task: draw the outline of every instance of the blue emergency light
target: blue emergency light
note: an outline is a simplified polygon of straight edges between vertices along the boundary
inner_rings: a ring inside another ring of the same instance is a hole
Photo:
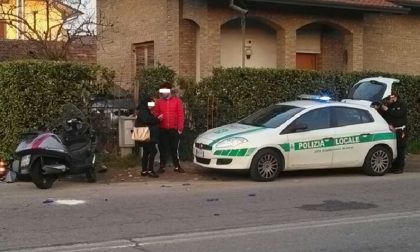
[[[323,102],[328,102],[332,100],[331,97],[324,95],[313,95],[303,94],[298,96],[298,100],[311,100]]]

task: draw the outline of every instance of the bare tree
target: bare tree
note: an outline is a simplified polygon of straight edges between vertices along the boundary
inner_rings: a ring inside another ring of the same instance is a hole
[[[83,37],[89,36],[97,38],[94,31],[100,27],[102,33],[112,27],[112,24],[101,15],[96,15],[95,11],[89,11],[88,4],[89,0],[38,0],[38,6],[33,13],[24,13],[24,9],[25,0],[9,1],[0,0],[1,5],[0,10],[0,20],[16,30],[19,38],[31,41],[37,45],[39,57],[54,60],[66,60],[72,45],[76,42],[83,43]],[[40,16],[42,23],[42,27],[39,26],[41,22],[37,22],[36,15]],[[9,4],[4,3],[9,2]]]

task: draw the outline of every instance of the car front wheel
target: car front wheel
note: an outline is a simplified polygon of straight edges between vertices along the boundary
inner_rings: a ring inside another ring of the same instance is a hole
[[[363,168],[364,172],[368,175],[373,176],[381,176],[385,174],[391,167],[392,163],[392,156],[391,151],[387,148],[383,146],[375,146],[375,147],[371,149],[366,157]]]
[[[282,169],[283,164],[281,156],[275,151],[270,149],[266,149],[258,152],[254,157],[251,164],[250,173],[251,178],[256,181],[266,182],[267,181],[272,181],[277,178],[279,174]]]

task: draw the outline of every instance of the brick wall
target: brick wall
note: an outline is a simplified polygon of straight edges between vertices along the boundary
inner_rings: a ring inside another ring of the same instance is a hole
[[[136,74],[134,59],[133,44],[146,42],[150,41],[154,41],[154,53],[155,63],[160,63],[169,66],[178,72],[179,66],[179,58],[177,54],[179,43],[179,11],[176,6],[178,0],[145,0],[97,0],[97,9],[114,25],[113,29],[100,34],[100,39],[98,43],[98,63],[104,66],[114,69],[116,72],[116,82],[120,84],[124,89],[134,91],[137,87],[135,78]],[[168,7],[173,8],[168,13]]]
[[[154,41],[156,61],[169,66],[182,76],[193,77],[205,77],[211,74],[213,67],[219,67],[221,63],[221,25],[233,19],[238,18],[239,14],[228,7],[227,1],[191,0],[156,0],[152,2],[148,0],[98,0],[98,9],[114,23],[114,31],[103,34],[104,38],[98,45],[98,62],[117,71],[117,81],[126,89],[135,89],[135,70],[133,66],[132,44],[150,41]],[[321,66],[323,70],[329,69],[351,71],[369,70],[416,74],[420,71],[420,31],[420,16],[409,15],[365,14],[343,10],[325,11],[303,11],[299,9],[288,10],[277,5],[262,6],[257,9],[250,10],[248,17],[259,18],[277,32],[278,42],[277,57],[277,68],[296,68],[296,30],[311,23],[318,23],[334,28],[335,33],[328,33],[324,38]]]
[[[344,62],[344,34],[338,30],[323,27],[322,32],[321,43],[320,70],[329,70],[344,71],[346,70]]]
[[[364,69],[370,71],[382,71],[394,73],[402,73],[420,75],[420,16],[408,15],[377,15],[366,15],[364,29]]]
[[[278,68],[285,68],[294,69],[296,65],[296,30],[306,25],[313,23],[317,23],[326,24],[332,27],[336,27],[343,33],[349,33],[341,39],[342,47],[333,49],[337,52],[327,55],[330,61],[329,65],[335,65],[336,62],[332,62],[336,54],[340,54],[341,59],[344,53],[342,48],[345,47],[348,52],[348,62],[347,67],[341,63],[340,67],[350,71],[363,69],[363,43],[359,38],[363,39],[363,15],[345,14],[339,15],[329,12],[313,14],[289,12],[281,8],[275,7],[271,8],[261,8],[249,11],[248,16],[258,18],[277,31],[278,45],[277,56]],[[203,0],[198,0],[196,4],[190,3],[192,0],[184,0],[183,17],[194,20],[200,27],[200,37],[201,73],[201,77],[210,75],[213,67],[220,67],[220,27],[225,23],[241,16],[236,12],[231,10],[225,2],[216,1],[208,2],[208,5],[202,5]],[[186,1],[190,4],[185,5]]]
[[[194,81],[196,78],[196,60],[197,56],[196,51],[196,45],[197,39],[198,25],[192,21],[184,19],[180,21],[180,45],[179,43],[180,51],[180,65],[179,74],[184,77],[192,78]]]
[[[0,61],[37,58],[39,50],[37,46],[34,42],[21,40],[0,40]],[[92,40],[91,41],[75,42],[70,49],[69,60],[91,64],[96,64],[96,42]]]

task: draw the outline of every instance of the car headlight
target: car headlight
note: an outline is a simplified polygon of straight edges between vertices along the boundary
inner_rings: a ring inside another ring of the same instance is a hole
[[[244,138],[240,137],[234,137],[230,138],[223,140],[216,145],[216,148],[225,148],[234,147],[241,144],[248,142],[248,140]]]
[[[21,162],[21,167],[25,167],[29,165],[30,164],[31,156],[32,155],[26,155],[22,157]]]

